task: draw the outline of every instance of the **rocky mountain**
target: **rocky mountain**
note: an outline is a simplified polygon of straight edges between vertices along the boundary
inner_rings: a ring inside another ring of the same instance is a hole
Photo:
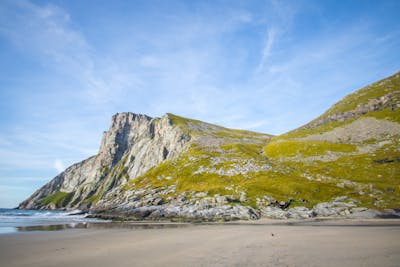
[[[157,118],[130,113],[121,113],[113,116],[109,130],[104,133],[98,154],[68,168],[18,206],[22,209],[77,209],[89,210],[93,216],[106,218],[139,219],[228,220],[239,219],[255,219],[263,216],[275,218],[306,218],[318,216],[364,216],[369,217],[388,214],[395,215],[400,203],[400,72],[392,76],[359,90],[343,99],[318,118],[303,127],[279,136],[275,136],[247,131],[229,129],[215,125],[170,114]]]
[[[113,115],[109,131],[104,132],[98,154],[83,161],[73,165],[57,176],[20,205],[20,207],[31,209],[43,208],[48,209],[64,208],[89,207],[107,193],[115,188],[122,186],[132,177],[136,177],[143,174],[151,168],[158,165],[163,161],[175,158],[184,150],[186,145],[190,140],[190,136],[173,126],[168,115],[154,119],[145,115],[139,115],[131,113],[123,113]]]

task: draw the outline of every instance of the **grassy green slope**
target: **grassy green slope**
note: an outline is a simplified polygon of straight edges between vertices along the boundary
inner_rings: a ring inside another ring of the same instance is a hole
[[[265,195],[271,188],[281,186],[270,180],[270,186],[264,185],[260,188],[262,177],[274,176],[269,159],[264,155],[263,148],[272,136],[249,131],[230,129],[219,126],[177,116],[172,114],[168,114],[174,124],[190,134],[194,140],[186,152],[176,159],[171,161],[167,161],[152,169],[143,176],[133,179],[125,186],[124,190],[147,188],[153,188],[176,184],[177,186],[175,194],[205,192],[210,196],[218,195],[229,195],[232,202],[238,202],[242,192],[248,193],[245,202],[249,204],[254,204],[255,196]]]
[[[275,138],[264,148],[265,153],[274,163],[283,165],[291,169],[293,173],[300,173],[309,180],[318,182],[321,187],[330,186],[329,190],[324,190],[324,196],[333,197],[338,194],[347,195],[359,200],[363,206],[378,208],[400,207],[400,130],[400,105],[400,74],[399,73],[357,91],[336,104],[325,113],[315,120],[300,128]],[[360,134],[360,129],[356,129],[351,126],[364,120],[368,125],[361,132],[366,131],[364,138],[356,138],[349,140],[348,136]],[[356,110],[381,101],[378,108],[357,114]],[[305,185],[300,195],[308,196],[309,191]],[[328,120],[339,116],[342,120]],[[343,114],[352,114],[347,118],[343,118]],[[316,197],[322,199],[322,194]],[[325,122],[320,124],[315,122]],[[342,131],[338,131],[341,127]]]
[[[303,137],[311,134],[322,133],[333,129],[340,126],[345,125],[357,119],[364,117],[371,117],[379,119],[383,119],[395,122],[400,123],[400,116],[399,107],[396,107],[396,103],[400,103],[400,72],[396,73],[396,74],[367,86],[347,96],[342,100],[335,104],[320,116],[309,123],[299,128],[282,135],[279,137],[285,139],[290,138]],[[364,114],[360,114],[345,120],[332,120],[315,127],[315,124],[335,115],[339,114],[348,114],[357,110],[357,107],[364,107],[383,97],[388,97],[387,101],[383,103],[381,107],[374,111],[368,112]]]
[[[193,127],[193,121],[179,117],[180,125],[191,132],[197,139],[183,155],[173,161],[167,161],[151,170],[144,175],[129,181],[124,190],[170,186],[176,184],[176,192],[171,197],[184,193],[207,192],[208,196],[212,196],[216,194],[228,196],[233,204],[240,202],[244,205],[250,205],[257,208],[257,199],[263,199],[266,195],[283,202],[293,198],[293,205],[304,205],[310,207],[319,202],[331,200],[332,196],[351,194],[352,190],[345,188],[339,188],[332,182],[321,183],[315,180],[309,180],[300,169],[295,168],[289,164],[283,164],[265,153],[264,146],[272,138],[270,136],[252,132],[232,130],[219,127],[215,128],[196,120],[197,126]],[[353,145],[343,147],[344,151],[354,151]],[[196,132],[192,129],[203,129]],[[166,195],[165,200],[170,196]],[[246,196],[241,198],[242,194]]]
[[[381,98],[389,94],[393,95],[393,101],[399,101],[400,99],[400,72],[389,77],[374,83],[356,91],[334,105],[329,109],[321,116],[316,120],[326,117],[330,115],[353,110],[357,108],[357,106],[361,105],[365,105],[372,100]],[[387,108],[391,106],[389,105],[394,103],[392,102],[385,104]],[[375,115],[369,114],[373,116]]]
[[[400,206],[400,131],[396,132],[396,127],[400,127],[400,108],[395,105],[399,103],[400,81],[400,73],[359,90],[343,99],[318,118],[303,127],[277,137],[248,131],[234,130],[169,114],[171,122],[192,136],[194,141],[184,154],[173,160],[167,161],[152,169],[144,175],[131,180],[124,186],[123,190],[160,187],[176,185],[176,192],[165,196],[165,201],[179,194],[185,193],[190,196],[198,192],[207,192],[208,197],[216,194],[228,196],[233,205],[238,202],[255,207],[266,195],[281,201],[292,199],[294,206],[299,205],[311,207],[317,203],[329,201],[338,196],[346,195],[359,201],[359,205],[381,209]],[[376,118],[371,122],[379,124],[370,131],[381,126],[380,122],[390,122],[391,132],[378,135],[373,132],[366,138],[358,138],[349,141],[332,131],[341,127],[350,126],[342,131],[358,134],[352,123],[364,118]],[[364,112],[374,102],[386,99],[377,109]],[[331,133],[337,139],[333,140],[316,137]],[[337,120],[335,116],[344,114],[346,118]],[[363,112],[356,113],[359,108],[364,108]]]

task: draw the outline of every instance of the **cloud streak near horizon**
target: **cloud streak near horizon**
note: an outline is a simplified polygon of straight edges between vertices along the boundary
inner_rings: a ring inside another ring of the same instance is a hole
[[[96,153],[99,145],[102,131],[107,130],[111,115],[117,112],[130,111],[157,117],[169,112],[229,127],[279,134],[297,127],[314,118],[345,95],[369,83],[399,71],[400,21],[396,13],[400,6],[397,1],[350,1],[344,4],[333,1],[229,1],[216,1],[212,3],[185,1],[115,1],[107,3],[58,1],[5,1],[0,2],[0,66],[1,102],[0,161],[0,189],[13,188],[16,192],[0,199],[0,206],[14,206],[43,183],[42,179],[24,179],[28,177],[54,177],[62,168]]]

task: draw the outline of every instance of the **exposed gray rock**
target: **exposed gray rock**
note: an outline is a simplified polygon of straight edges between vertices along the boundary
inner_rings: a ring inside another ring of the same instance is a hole
[[[341,202],[348,199],[350,197],[346,196],[339,196],[335,198],[332,200],[335,202]]]
[[[58,192],[70,193],[62,208],[71,208],[86,207],[91,206],[90,197],[95,196],[101,200],[107,194],[111,196],[118,193],[112,190],[120,187],[129,180],[143,174],[151,168],[158,165],[165,160],[173,159],[183,151],[191,138],[187,133],[183,133],[179,127],[172,124],[168,114],[160,118],[152,118],[148,116],[131,113],[118,113],[112,117],[110,129],[104,133],[98,154],[88,159],[73,165],[57,176],[51,181],[33,194],[30,198],[20,204],[19,209],[35,209],[42,208],[55,209],[61,207],[51,206],[44,206],[41,201],[45,197]]]
[[[247,200],[246,195],[246,193],[245,192],[241,192],[240,195],[239,201],[241,202],[245,202]]]
[[[330,217],[353,218],[362,218],[369,219],[367,218],[388,217],[400,217],[400,212],[393,210],[388,210],[384,213],[374,210],[362,207],[356,207],[354,200],[349,198],[346,196],[336,197],[332,202],[326,202],[320,203],[316,205],[311,209],[304,207],[299,206],[291,208],[285,210],[273,203],[269,204],[275,206],[268,206],[260,209],[261,211],[261,215],[264,217],[276,219],[306,219],[316,217]]]
[[[351,123],[340,127],[337,127],[330,131],[319,134],[314,134],[303,138],[299,138],[298,140],[307,141],[319,141],[338,142],[355,143],[359,143],[371,139],[383,139],[392,136],[400,134],[400,124],[398,123],[385,120],[379,120],[371,117],[369,118],[360,118]]]
[[[203,173],[214,173],[220,175],[231,176],[238,175],[242,175],[246,174],[250,172],[256,172],[263,171],[271,169],[271,166],[268,164],[256,164],[255,160],[249,159],[251,160],[242,160],[230,165],[229,167],[222,168],[212,167],[208,167],[200,166],[200,168],[194,172],[194,174]],[[214,166],[216,160],[214,160]]]
[[[269,206],[261,210],[261,213],[263,217],[271,218],[276,219],[285,219],[287,218],[286,213],[287,215],[287,212],[277,207],[276,207]]]
[[[203,203],[198,203],[193,205],[189,204],[178,205],[175,203],[173,204],[166,204],[158,206],[146,206],[134,208],[128,208],[120,207],[113,209],[101,210],[93,211],[91,216],[94,217],[108,219],[133,220],[152,220],[175,219],[185,220],[190,221],[194,220],[209,221],[224,220],[228,221],[233,220],[254,220],[259,218],[260,216],[255,210],[249,207],[238,205],[234,206],[226,205],[206,205]]]
[[[315,216],[322,217],[333,217],[340,216],[349,215],[350,213],[349,209],[355,207],[356,205],[352,203],[349,203],[334,201],[332,202],[326,202],[320,203],[315,206],[314,205],[313,211],[315,214]]]
[[[298,207],[291,208],[287,210],[286,215],[287,218],[298,219],[305,219],[310,218],[315,216],[314,212],[305,207],[297,206]]]
[[[367,103],[364,104],[360,104],[353,110],[348,111],[340,113],[333,114],[321,119],[318,119],[304,126],[306,128],[312,129],[317,127],[328,123],[334,121],[343,121],[348,120],[361,115],[371,112],[385,109],[396,110],[400,107],[400,91],[395,91],[385,95],[378,98],[373,99],[369,99]],[[397,77],[400,74],[396,74]]]

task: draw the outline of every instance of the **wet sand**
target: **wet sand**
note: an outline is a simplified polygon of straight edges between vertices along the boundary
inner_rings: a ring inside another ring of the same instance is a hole
[[[157,227],[157,223],[150,227],[104,227],[93,227],[86,229],[70,229],[59,231],[34,231],[0,235],[0,266],[82,266],[93,267],[105,266],[109,267],[126,266],[400,266],[400,220],[373,221],[328,221],[284,224],[267,221],[245,224],[185,225],[175,224]]]

